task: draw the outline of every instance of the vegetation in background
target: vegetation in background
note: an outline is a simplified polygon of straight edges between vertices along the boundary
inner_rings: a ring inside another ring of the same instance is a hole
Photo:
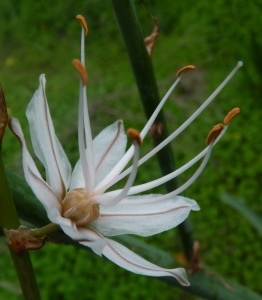
[[[215,2],[203,1],[191,3],[166,0],[165,3],[158,1],[142,1],[148,10],[158,18],[160,25],[160,34],[152,56],[161,96],[173,82],[177,70],[187,64],[193,64],[197,67],[196,71],[186,75],[170,98],[164,108],[170,132],[179,126],[219,84],[240,59],[244,61],[244,66],[217,98],[187,130],[172,143],[178,167],[197,154],[204,146],[206,135],[214,124],[222,121],[225,114],[235,106],[241,107],[241,113],[231,125],[229,130],[213,151],[210,162],[201,177],[187,190],[185,196],[196,199],[202,210],[191,214],[195,237],[200,243],[204,266],[237,281],[262,294],[261,283],[262,254],[260,237],[248,224],[247,220],[219,200],[220,193],[226,191],[245,199],[247,206],[262,214],[260,184],[262,177],[262,138],[260,133],[262,84],[261,64],[262,40],[260,33],[261,5],[258,0],[250,2],[220,0]],[[78,158],[77,141],[77,108],[78,80],[70,61],[79,56],[79,25],[74,16],[80,13],[86,17],[90,31],[87,40],[87,70],[89,75],[88,96],[94,135],[107,125],[122,118],[126,127],[134,126],[140,130],[145,122],[145,118],[123,43],[109,2],[92,0],[76,3],[71,0],[66,2],[38,1],[26,0],[18,2],[8,0],[0,2],[0,78],[10,114],[20,119],[26,137],[29,143],[29,130],[25,115],[26,107],[38,85],[38,76],[45,72],[47,80],[47,95],[57,134],[73,165]],[[131,274],[107,261],[70,246],[46,245],[43,249],[31,253],[43,299],[159,299],[184,299],[184,293],[157,280]],[[22,299],[16,292],[15,286],[7,289],[5,283],[18,284],[3,238],[0,243],[0,298],[14,300]],[[3,157],[6,166],[22,175],[20,146],[9,131],[3,140]],[[182,250],[175,230],[144,239],[149,243],[176,255]],[[152,177],[157,178],[160,174],[157,163],[151,161],[138,174],[137,183],[141,183]],[[145,36],[151,32],[153,25],[144,8],[136,1],[139,17]],[[179,178],[182,184],[194,171],[193,167]],[[148,137],[141,150],[145,152],[152,146]],[[198,299],[186,294],[187,299]],[[153,192],[161,193],[161,187]]]

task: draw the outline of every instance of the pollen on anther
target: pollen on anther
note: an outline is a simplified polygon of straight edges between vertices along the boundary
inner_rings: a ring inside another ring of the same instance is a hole
[[[81,15],[77,15],[76,17],[79,21],[80,19],[80,22],[85,31],[85,35],[89,34],[88,33],[88,27],[84,17]]]
[[[140,147],[142,143],[142,139],[140,135],[139,131],[133,128],[130,128],[126,130],[126,133],[131,139],[133,143],[135,140]]]
[[[195,66],[193,65],[190,65],[186,66],[182,68],[177,72],[176,76],[178,77],[183,73],[187,72],[191,70],[195,70]]]
[[[80,60],[76,59],[73,59],[72,62],[73,66],[75,67],[79,74],[83,82],[83,85],[86,85],[88,81],[88,75],[87,75],[85,67],[83,65]]]
[[[208,145],[212,142],[216,140],[216,139],[220,134],[224,128],[224,125],[221,123],[218,124],[214,126],[213,127],[209,133],[206,139],[206,144]]]
[[[224,124],[227,125],[231,122],[230,121],[234,118],[234,116],[240,113],[240,109],[237,107],[235,108],[234,108],[228,113],[224,119]]]

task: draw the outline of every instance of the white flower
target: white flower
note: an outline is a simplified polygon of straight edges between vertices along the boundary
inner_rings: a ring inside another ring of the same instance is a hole
[[[184,268],[164,269],[149,262],[108,237],[125,234],[134,234],[142,236],[150,236],[175,227],[187,218],[190,210],[199,210],[198,204],[193,200],[178,195],[197,178],[205,166],[211,153],[212,147],[223,136],[228,124],[217,133],[218,139],[212,138],[208,146],[192,160],[174,172],[157,180],[140,185],[132,187],[138,167],[183,131],[211,101],[231,77],[239,66],[235,68],[222,84],[193,115],[161,144],[139,160],[139,147],[136,132],[132,147],[125,153],[127,139],[124,130],[122,121],[118,121],[106,128],[92,141],[86,95],[86,82],[87,78],[84,66],[84,29],[82,29],[81,44],[81,62],[75,59],[74,64],[81,75],[80,86],[78,128],[78,132],[80,159],[72,172],[70,163],[55,133],[45,94],[45,75],[40,75],[40,85],[29,104],[26,112],[29,123],[32,142],[35,153],[46,169],[46,182],[41,176],[26,146],[25,140],[18,119],[11,118],[10,127],[21,142],[22,148],[23,166],[26,180],[36,196],[46,209],[50,221],[60,226],[64,232],[73,239],[90,248],[98,255],[103,255],[118,265],[135,273],[151,276],[173,276],[183,285],[189,285]],[[126,197],[140,193],[164,183],[180,174],[205,156],[198,170],[186,183],[176,190],[165,195],[147,195]],[[142,140],[149,130],[164,103],[180,79],[180,75],[177,80],[170,89],[140,134]],[[130,173],[124,189],[106,192],[106,190]],[[123,170],[134,155],[132,167]]]

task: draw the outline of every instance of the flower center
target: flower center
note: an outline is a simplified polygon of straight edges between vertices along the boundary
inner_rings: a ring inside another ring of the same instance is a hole
[[[63,217],[68,218],[75,222],[77,226],[85,225],[99,218],[99,204],[87,196],[85,189],[81,188],[77,188],[68,192],[62,203],[62,213]]]

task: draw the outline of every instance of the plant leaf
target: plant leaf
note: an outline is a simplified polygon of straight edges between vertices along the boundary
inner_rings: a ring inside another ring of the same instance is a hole
[[[222,202],[226,203],[227,204],[242,214],[257,231],[262,237],[262,216],[256,213],[245,204],[242,202],[240,202],[240,199],[236,198],[230,194],[226,192],[223,192],[220,197]]]

